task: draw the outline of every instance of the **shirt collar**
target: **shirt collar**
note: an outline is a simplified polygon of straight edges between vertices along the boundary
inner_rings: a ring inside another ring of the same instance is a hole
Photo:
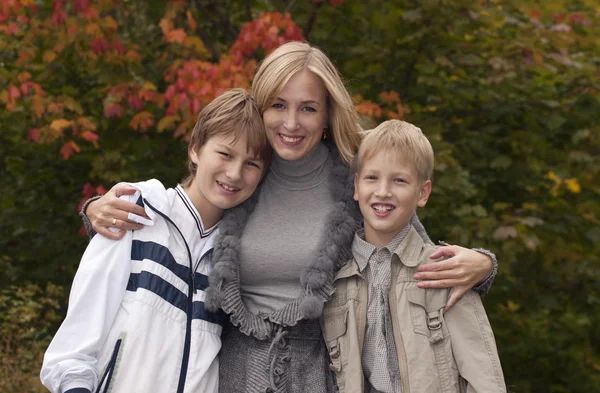
[[[359,271],[362,273],[367,266],[368,262],[371,257],[379,248],[365,240],[364,229],[360,228],[356,233],[352,245],[352,253],[359,267]],[[400,246],[412,227],[410,223],[409,223],[383,248],[387,249],[391,254]]]

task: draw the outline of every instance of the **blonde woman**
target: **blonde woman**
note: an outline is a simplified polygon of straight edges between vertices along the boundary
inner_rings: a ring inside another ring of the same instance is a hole
[[[231,319],[225,330],[220,358],[220,392],[335,392],[335,380],[329,368],[329,356],[321,336],[319,320],[325,303],[331,295],[334,272],[351,256],[351,245],[354,233],[361,225],[360,213],[354,200],[351,164],[360,142],[358,120],[352,101],[336,68],[323,52],[305,43],[293,42],[283,45],[271,53],[261,64],[253,82],[253,92],[262,113],[268,139],[275,153],[270,171],[256,193],[244,204],[227,212],[219,225],[220,237],[212,255],[213,270],[210,276],[205,305],[208,309],[222,308]],[[455,287],[455,297],[449,301],[449,306],[476,283],[478,292],[486,292],[493,279],[496,265],[492,254],[484,250],[475,251],[456,246],[442,247],[436,255],[452,257],[417,275],[424,287]],[[121,236],[106,229],[111,226],[124,230],[137,228],[128,218],[128,213],[140,214],[138,207],[120,200],[116,196],[129,192],[124,187],[116,186],[100,200],[90,203],[86,212],[95,230],[107,236]],[[427,242],[431,242],[415,215],[411,222]]]

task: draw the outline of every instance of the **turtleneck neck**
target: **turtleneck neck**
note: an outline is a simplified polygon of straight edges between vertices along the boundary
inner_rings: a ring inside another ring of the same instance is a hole
[[[291,161],[285,160],[275,154],[267,180],[272,182],[279,186],[289,190],[297,190],[308,189],[316,186],[327,180],[331,167],[328,150],[324,143],[319,143],[310,153],[300,159]]]

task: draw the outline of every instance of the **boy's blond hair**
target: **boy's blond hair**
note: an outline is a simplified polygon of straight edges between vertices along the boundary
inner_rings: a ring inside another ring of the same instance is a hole
[[[328,137],[332,138],[337,148],[340,157],[348,166],[352,163],[354,155],[360,143],[360,127],[354,105],[338,71],[328,57],[319,49],[302,42],[290,42],[280,46],[266,57],[260,65],[252,83],[252,91],[262,114],[270,106],[292,76],[301,71],[307,69],[319,77],[322,81],[327,91],[328,118],[327,133]]]
[[[216,135],[231,135],[234,143],[243,135],[247,135],[247,149],[255,154],[265,165],[264,175],[272,157],[272,149],[267,139],[263,120],[255,100],[245,89],[235,88],[226,91],[212,101],[201,110],[191,135],[188,149],[196,152],[212,137]],[[197,165],[188,158],[188,167],[190,174],[182,183],[185,188],[190,186],[196,174]]]
[[[358,152],[357,159],[357,170],[360,171],[362,163],[371,158],[376,154],[383,151],[396,153],[409,159],[415,167],[421,181],[431,180],[433,175],[434,165],[434,154],[433,149],[429,141],[420,128],[417,127],[410,123],[399,120],[390,120],[382,123],[374,129],[363,132],[363,139]]]

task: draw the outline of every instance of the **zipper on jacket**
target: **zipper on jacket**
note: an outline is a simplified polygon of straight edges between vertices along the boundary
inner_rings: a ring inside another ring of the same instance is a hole
[[[177,393],[183,393],[185,385],[189,360],[191,341],[191,329],[193,306],[193,295],[195,292],[195,272],[193,269],[193,264],[190,249],[182,233],[177,226],[171,219],[154,207],[144,198],[143,201],[147,205],[175,228],[180,235],[186,247],[189,263],[190,273],[190,277],[188,281],[188,292],[187,313],[186,330],[180,375],[178,384]]]

